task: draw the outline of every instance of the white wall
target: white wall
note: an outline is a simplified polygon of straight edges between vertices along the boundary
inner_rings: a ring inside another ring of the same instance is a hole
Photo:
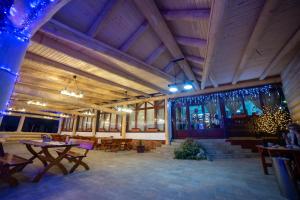
[[[71,137],[72,133],[73,132],[67,132],[63,131],[62,130],[61,135],[70,135]]]
[[[147,133],[141,132],[142,133],[136,132],[127,132],[126,134],[126,138],[133,139],[150,140],[165,140],[165,133],[163,132],[150,132],[152,133],[146,132]]]
[[[114,138],[122,138],[121,135],[121,133],[119,132],[97,132],[96,135],[96,137],[111,137],[112,136]]]
[[[93,133],[94,132],[76,132],[76,135],[79,136],[85,136],[89,137],[94,136]]]

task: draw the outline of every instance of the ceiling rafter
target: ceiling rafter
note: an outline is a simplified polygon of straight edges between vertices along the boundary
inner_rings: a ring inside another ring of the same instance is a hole
[[[204,8],[206,9],[198,9],[180,10],[168,10],[162,11],[162,13],[166,20],[184,20],[191,21],[198,20],[204,18],[209,18],[210,14],[210,9],[206,8],[208,9]]]
[[[174,58],[180,58],[184,57],[184,56],[175,40],[164,19],[156,5],[154,1],[148,0],[141,1],[137,0],[134,0],[135,3],[139,9],[143,14],[148,21],[148,22],[169,51]],[[195,76],[192,71],[191,68],[185,60],[182,61],[178,63],[188,78],[189,79],[193,81],[194,86],[195,90],[199,90],[200,88],[198,82],[195,77]]]
[[[145,72],[162,80],[162,81],[171,82],[174,78],[168,74],[163,72],[157,68],[150,65],[113,47],[110,46],[92,38],[91,37],[73,29],[55,20],[50,20],[40,31],[50,36],[59,40],[67,43],[75,48],[81,49],[98,57],[97,62],[101,62],[102,59],[106,63],[113,63],[116,65],[120,65],[137,70]],[[129,78],[134,79],[137,81],[142,80],[131,74]],[[121,76],[126,77],[124,72],[119,69],[114,71],[124,74]],[[152,83],[143,81],[146,87]],[[163,93],[167,92],[162,89],[158,90],[157,85],[156,90],[157,90]],[[112,66],[108,66],[109,71],[113,70]],[[91,58],[88,59],[91,60]]]
[[[145,20],[130,36],[126,39],[118,49],[124,52],[127,52],[132,45],[144,32],[148,30],[149,26],[149,25]]]
[[[87,33],[89,36],[94,37],[97,35],[100,30],[100,26],[102,22],[105,18],[107,15],[111,10],[116,3],[116,0],[106,0],[106,1],[103,7],[96,18],[93,22],[89,29]]]
[[[212,7],[212,9],[210,17],[209,33],[207,43],[208,41],[206,52],[204,68],[201,84],[201,89],[204,89],[206,85],[206,81],[210,73],[210,70],[212,66],[212,62],[214,53],[216,49],[216,44],[220,35],[222,31],[220,30],[222,27],[223,17],[225,12],[225,8],[227,5],[228,1],[213,0]]]
[[[65,65],[57,62],[31,53],[27,53],[26,55],[26,59],[31,59],[31,60],[46,64],[46,65],[73,73],[77,75],[81,76],[106,84],[111,85],[124,89],[128,91],[131,91],[135,93],[147,96],[149,96],[149,95],[145,93],[131,88],[108,80],[103,78],[84,71]]]
[[[217,84],[216,79],[212,73],[209,74],[209,79],[212,84],[215,88],[218,87],[218,82]]]
[[[72,98],[65,96],[59,94],[53,93],[39,89],[38,90],[28,86],[19,84],[16,84],[15,87],[14,93],[27,94],[32,96],[39,97],[45,99],[49,99],[53,101],[69,103],[73,105],[77,105],[81,107],[88,107],[93,109],[100,110],[111,113],[117,113],[117,111],[110,109],[100,107],[100,105],[89,103],[88,103],[84,101]]]
[[[149,64],[152,64],[166,49],[165,45],[162,44],[154,50],[146,59],[145,62]]]
[[[293,49],[298,45],[299,45],[300,39],[300,27],[289,39],[280,50],[276,54],[273,58],[271,62],[270,62],[264,70],[259,79],[261,80],[266,78],[272,70],[287,53]]]
[[[175,38],[177,42],[178,43],[185,46],[189,46],[198,48],[205,47],[207,45],[207,41],[205,39],[195,38],[179,36],[176,36]]]
[[[191,55],[186,55],[185,58],[187,60],[194,63],[199,64],[204,64],[205,59],[204,58]]]
[[[240,77],[244,70],[246,66],[247,62],[252,54],[256,49],[256,48],[260,41],[261,37],[265,30],[273,15],[273,10],[279,5],[280,1],[281,0],[273,0],[271,1],[265,1],[265,3],[261,11],[256,23],[255,27],[254,27],[250,37],[247,45],[244,50],[243,54],[235,70],[232,82],[232,84],[236,84],[239,81]]]

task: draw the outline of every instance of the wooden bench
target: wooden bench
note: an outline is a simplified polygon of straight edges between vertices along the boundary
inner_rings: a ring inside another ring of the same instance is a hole
[[[74,144],[79,144],[79,146],[75,148],[84,149],[85,151],[81,153],[73,151],[69,151],[64,157],[66,159],[70,162],[75,163],[69,172],[69,173],[73,173],[75,170],[75,169],[79,167],[79,165],[83,166],[86,170],[89,170],[89,167],[85,162],[81,161],[86,157],[87,157],[88,152],[94,148],[95,142],[91,140],[72,139],[71,140],[70,138],[69,143]],[[56,152],[60,155],[61,155],[63,151],[59,149],[57,149]]]
[[[27,164],[32,163],[31,161],[16,155],[7,153],[4,152],[2,144],[3,141],[1,139],[0,144],[0,179],[7,183],[11,186],[15,186],[18,185],[18,180],[11,175],[15,174],[17,172],[22,171],[22,170]]]

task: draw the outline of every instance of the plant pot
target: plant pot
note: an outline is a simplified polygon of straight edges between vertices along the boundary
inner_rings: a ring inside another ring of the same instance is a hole
[[[137,146],[137,153],[144,153],[145,151],[145,146],[141,145],[143,146]]]

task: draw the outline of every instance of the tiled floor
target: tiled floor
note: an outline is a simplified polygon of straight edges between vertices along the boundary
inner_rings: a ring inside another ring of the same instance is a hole
[[[48,199],[55,200],[75,200],[79,199],[90,200],[96,199],[103,200],[132,200],[147,199],[151,200],[162,199],[174,200],[179,199],[211,200],[218,199],[228,199],[232,200],[237,199],[258,199],[269,200],[284,199],[280,195],[274,175],[263,176],[260,164],[258,159],[243,159],[208,161],[189,161],[175,160],[171,159],[167,160],[163,158],[157,153],[152,153],[138,154],[133,151],[129,152],[120,152],[116,153],[93,151],[88,158],[88,162],[91,168],[89,171],[85,171],[81,168],[73,174],[65,176],[61,175],[58,169],[54,169],[38,183],[33,183],[29,181],[41,166],[38,162],[26,167],[23,172],[17,175],[20,181],[20,185],[15,188],[10,188],[5,184],[0,182],[0,200],[21,200],[25,199],[30,200]],[[10,145],[4,145],[7,152],[15,152],[27,157],[29,156],[24,146],[20,145]],[[66,161],[64,163],[70,168],[70,166]]]

